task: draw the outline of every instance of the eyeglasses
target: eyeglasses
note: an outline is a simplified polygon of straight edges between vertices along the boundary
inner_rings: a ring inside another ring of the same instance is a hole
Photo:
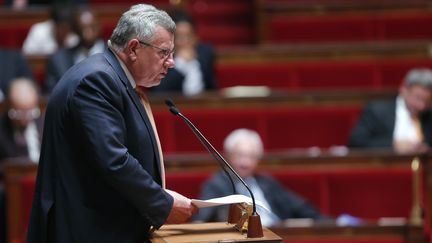
[[[35,108],[30,110],[23,110],[13,109],[13,108],[8,111],[8,115],[10,119],[17,120],[32,120],[36,119],[40,116],[41,112],[39,108]]]
[[[164,59],[168,58],[170,55],[174,53],[174,47],[172,50],[168,49],[161,48],[148,43],[144,42],[140,40],[138,40],[140,44],[155,48],[156,49],[158,49],[160,54],[161,58]]]

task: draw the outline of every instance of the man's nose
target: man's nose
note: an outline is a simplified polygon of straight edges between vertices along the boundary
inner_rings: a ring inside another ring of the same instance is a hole
[[[175,66],[175,62],[174,59],[173,54],[169,54],[171,55],[165,60],[164,65],[167,68],[172,68]]]

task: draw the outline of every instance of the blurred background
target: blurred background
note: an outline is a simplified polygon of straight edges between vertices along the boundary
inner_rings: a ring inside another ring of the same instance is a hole
[[[219,167],[184,123],[169,112],[164,102],[166,98],[171,98],[183,113],[193,122],[218,150],[222,150],[224,138],[234,129],[245,128],[257,131],[262,138],[264,150],[260,171],[272,174],[280,183],[307,199],[325,214],[335,218],[344,214],[350,221],[344,227],[365,227],[361,228],[344,228],[312,224],[308,221],[290,221],[273,228],[287,242],[316,242],[317,237],[324,237],[321,242],[429,242],[432,204],[432,178],[430,174],[430,149],[399,151],[391,146],[350,147],[350,137],[366,105],[373,100],[396,99],[408,72],[416,68],[432,69],[432,0],[150,0],[144,2],[166,10],[173,16],[182,13],[193,19],[192,28],[178,34],[178,39],[191,39],[210,48],[204,61],[194,52],[202,68],[203,84],[196,86],[148,90],[166,162],[168,186],[193,198],[198,197],[201,185]],[[78,61],[78,54],[66,54],[78,46],[81,54],[89,55],[96,51],[96,43],[108,40],[121,14],[132,5],[143,1],[115,0],[39,1],[25,0],[0,0],[0,79],[1,99],[0,110],[6,113],[10,112],[9,85],[14,78],[25,77],[33,80],[39,93],[38,107],[42,116],[50,91],[66,69]],[[37,159],[28,158],[27,154],[5,153],[0,164],[5,188],[5,225],[3,235],[11,242],[23,242],[37,166]],[[67,55],[72,55],[70,62],[60,67],[54,65],[66,60]],[[300,228],[309,227],[308,234],[316,237],[308,239]],[[414,171],[411,163],[417,158],[421,165]],[[180,57],[182,48],[176,44],[176,55]],[[92,14],[82,15],[83,8]],[[432,136],[432,129],[425,136]],[[205,83],[211,78],[211,85]]]

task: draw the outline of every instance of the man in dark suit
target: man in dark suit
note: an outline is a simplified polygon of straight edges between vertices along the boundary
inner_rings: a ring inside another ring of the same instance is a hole
[[[424,68],[410,70],[407,74],[399,89],[399,94],[395,99],[370,102],[365,108],[351,134],[349,143],[349,147],[354,148],[392,148],[397,152],[403,153],[420,152],[426,151],[432,144],[432,113],[430,109],[432,97],[432,70]]]
[[[101,53],[106,49],[106,45],[100,34],[100,25],[94,13],[88,9],[80,9],[75,15],[73,23],[73,31],[78,34],[80,41],[75,47],[64,48],[59,50],[49,57],[46,68],[46,76],[44,92],[49,94],[65,72],[75,64],[83,60],[89,56],[97,53]]]
[[[230,163],[234,169],[250,187],[256,200],[262,202],[271,212],[257,208],[258,213],[261,217],[262,225],[267,226],[273,225],[283,220],[291,218],[303,218],[322,219],[327,218],[304,199],[295,193],[286,189],[271,176],[257,173],[256,168],[263,154],[263,145],[260,136],[254,131],[247,129],[237,129],[229,134],[224,142],[224,150]],[[208,199],[226,196],[233,194],[232,186],[230,180],[224,172],[220,171],[214,175],[207,181],[203,184],[200,197],[202,199]],[[192,219],[195,221],[226,221],[228,216],[228,207],[224,206],[217,206],[219,207],[204,208]],[[250,195],[244,186],[232,174],[235,184],[236,192],[250,197]]]
[[[0,102],[7,96],[7,92],[9,88],[9,85],[12,79],[22,77],[28,78],[33,80],[33,75],[29,66],[25,58],[19,51],[13,50],[0,49],[0,65],[1,69],[0,74]]]
[[[175,43],[175,57],[176,67],[169,70],[167,74],[159,86],[153,88],[152,90],[156,92],[178,92],[188,96],[198,94],[202,92],[216,89],[217,85],[216,84],[214,70],[214,62],[215,56],[214,51],[211,45],[205,43],[199,42],[196,32],[196,27],[194,22],[190,16],[183,12],[179,12],[173,15],[173,18],[177,25]]]
[[[196,210],[189,199],[175,192],[165,189],[163,160],[158,137],[152,114],[144,94],[140,90],[158,85],[168,69],[174,66],[173,55],[175,24],[165,12],[143,3],[133,6],[123,14],[112,34],[109,44],[110,48],[102,54],[95,54],[69,69],[56,86],[48,102],[42,147],[35,193],[28,231],[27,242],[67,242],[141,243],[149,241],[151,229],[156,229],[165,223],[179,223],[187,221]]]

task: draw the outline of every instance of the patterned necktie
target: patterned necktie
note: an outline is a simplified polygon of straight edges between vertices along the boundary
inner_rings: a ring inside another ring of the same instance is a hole
[[[160,161],[159,159],[159,163],[160,169],[162,183],[162,187],[165,189],[166,188],[165,179],[165,171],[164,167],[162,149],[160,143],[160,142],[153,115],[148,99],[144,91],[142,91],[138,86],[134,89],[140,98],[142,104],[144,108],[151,123],[152,128],[154,133],[158,148]]]

